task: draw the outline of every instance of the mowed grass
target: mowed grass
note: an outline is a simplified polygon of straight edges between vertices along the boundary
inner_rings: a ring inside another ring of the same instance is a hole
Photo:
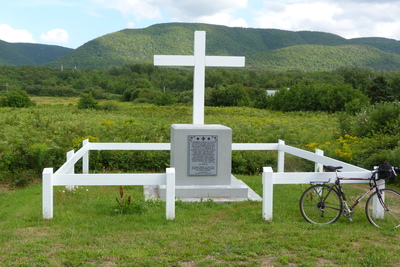
[[[298,206],[299,197],[308,185],[274,185],[274,211],[272,223],[262,220],[262,202],[218,203],[210,201],[191,203],[176,202],[176,220],[170,221],[165,220],[165,203],[161,201],[144,201],[143,188],[139,186],[125,188],[125,194],[132,196],[133,202],[125,213],[121,214],[115,198],[119,196],[119,187],[80,187],[70,192],[63,187],[56,187],[54,199],[54,220],[43,220],[41,212],[41,183],[36,183],[25,189],[10,191],[0,190],[0,265],[5,266],[399,266],[400,260],[399,231],[384,231],[369,225],[362,207],[356,211],[353,223],[343,217],[335,224],[323,226],[308,224],[301,216]],[[252,187],[258,194],[262,194],[261,176],[241,176],[236,176]],[[355,194],[365,187],[358,185]]]

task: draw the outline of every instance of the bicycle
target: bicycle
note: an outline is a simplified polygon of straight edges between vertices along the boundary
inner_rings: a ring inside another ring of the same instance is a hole
[[[392,189],[379,189],[377,182],[380,179],[385,179],[388,173],[391,179],[400,170],[387,164],[385,172],[384,173],[382,165],[374,170],[373,169],[371,178],[348,178],[340,177],[338,173],[342,166],[326,166],[327,169],[336,173],[336,181],[330,185],[325,185],[331,181],[319,183],[315,182],[311,182],[311,187],[305,190],[300,199],[300,211],[305,220],[311,223],[323,225],[324,224],[330,224],[336,222],[342,214],[351,221],[354,214],[354,209],[371,191],[375,191],[369,197],[366,202],[365,210],[367,218],[371,224],[379,228],[396,228],[400,226],[400,193]],[[368,180],[371,187],[364,193],[350,206],[349,205],[341,183],[342,180]],[[390,166],[390,170],[387,168]]]

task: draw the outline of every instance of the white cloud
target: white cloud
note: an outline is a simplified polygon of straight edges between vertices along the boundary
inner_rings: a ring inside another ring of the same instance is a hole
[[[10,25],[6,24],[1,24],[0,27],[0,39],[7,42],[18,42],[31,43],[35,43],[37,42],[33,39],[33,35],[29,32],[27,30],[13,29]]]
[[[67,31],[63,29],[54,29],[49,31],[46,33],[42,33],[40,37],[42,41],[50,43],[63,44],[67,44],[69,41],[69,36]]]
[[[161,13],[159,9],[159,2],[166,2],[161,0],[115,0],[111,1],[107,0],[91,0],[105,8],[114,9],[120,12],[125,15],[134,15],[139,19],[148,18],[152,19],[156,18],[161,17]]]
[[[208,16],[202,16],[190,18],[187,18],[182,20],[177,18],[173,19],[173,21],[180,22],[190,22],[205,23],[210,24],[223,25],[233,27],[248,27],[247,22],[243,19],[240,18],[238,19],[234,17],[228,13],[226,13],[220,12],[222,13],[218,13]]]
[[[166,10],[171,16],[171,21],[192,22],[200,22],[205,23],[239,27],[248,27],[247,22],[242,18],[237,18],[232,14],[236,11],[247,7],[247,0],[206,0],[202,1],[192,0],[182,1],[166,6]]]
[[[130,28],[131,29],[135,27],[135,23],[130,21],[126,23],[126,28]]]
[[[174,16],[182,18],[192,18],[208,16],[213,16],[217,14],[226,13],[230,13],[234,11],[239,9],[246,8],[248,4],[248,0],[205,0],[201,1],[197,0],[176,1],[172,0],[165,0],[164,8]]]
[[[239,9],[246,8],[248,4],[248,0],[171,0],[116,0],[112,1],[106,0],[91,0],[105,8],[113,9],[117,10],[126,16],[135,15],[135,20],[148,19],[159,19],[165,16],[164,19],[169,21],[184,22],[200,22],[233,26],[241,26],[246,27],[247,25],[246,21],[242,18],[235,17],[232,13]]]
[[[97,18],[102,18],[103,16],[103,15],[93,10],[90,10],[86,12],[89,16]]]
[[[400,39],[400,18],[398,15],[400,12],[400,0],[391,1],[365,0],[335,1],[331,0],[313,0],[297,1],[295,0],[287,2],[283,1],[279,2],[264,1],[263,9],[258,11],[255,20],[256,27],[267,28],[273,28],[297,31],[304,30],[320,31],[334,33],[346,38],[365,37],[385,37],[389,38]]]

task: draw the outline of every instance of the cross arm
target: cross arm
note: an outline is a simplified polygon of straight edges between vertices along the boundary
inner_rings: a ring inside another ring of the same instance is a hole
[[[154,55],[154,65],[159,66],[194,66],[194,56],[185,56],[167,55]]]
[[[205,65],[211,67],[244,67],[245,65],[245,57],[229,56],[206,56]]]

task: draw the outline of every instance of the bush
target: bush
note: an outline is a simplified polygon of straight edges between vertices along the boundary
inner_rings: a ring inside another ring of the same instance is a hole
[[[218,106],[222,107],[235,106],[250,106],[250,100],[249,95],[241,84],[235,84],[230,86],[224,86],[220,85],[215,88],[210,90],[210,96],[206,100],[206,106]]]
[[[7,93],[5,97],[4,97],[0,100],[0,104],[1,106],[5,106],[19,108],[26,107],[30,107],[35,105],[35,102],[31,100],[26,92],[22,90],[17,90],[19,91],[12,91]]]
[[[171,93],[165,92],[167,93],[162,93],[156,96],[154,100],[154,104],[159,105],[157,106],[161,106],[174,105],[172,104],[176,103],[176,99]]]
[[[381,102],[371,106],[364,111],[359,113],[354,116],[348,116],[348,114],[343,114],[340,118],[340,125],[342,132],[352,135],[361,137],[364,136],[368,136],[374,134],[382,134],[397,135],[399,131],[399,127],[400,105],[397,103]]]
[[[82,94],[82,95],[78,103],[78,108],[81,109],[95,109],[98,107],[98,103],[93,97],[91,94]]]
[[[336,85],[327,84],[310,81],[304,81],[297,84],[290,88],[281,89],[272,96],[267,98],[267,107],[275,110],[286,111],[323,111],[336,112],[351,108],[351,112],[357,112],[363,107],[369,104],[369,99],[361,91],[354,89],[349,85],[342,84]]]
[[[109,111],[115,111],[119,110],[119,107],[117,103],[112,101],[108,101],[103,103],[99,106],[99,109]]]

